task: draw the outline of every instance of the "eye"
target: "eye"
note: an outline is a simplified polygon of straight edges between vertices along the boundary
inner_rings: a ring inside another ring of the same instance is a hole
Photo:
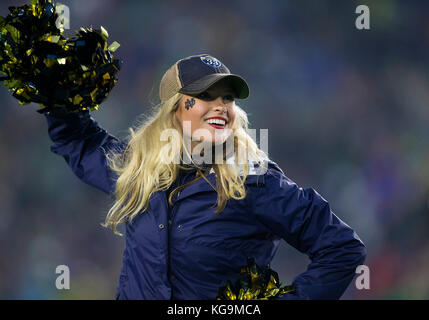
[[[207,101],[213,100],[212,96],[207,92],[203,92],[199,94],[196,97],[199,99]]]
[[[225,95],[223,98],[224,100],[232,102],[233,100],[234,102],[234,96],[232,95]]]

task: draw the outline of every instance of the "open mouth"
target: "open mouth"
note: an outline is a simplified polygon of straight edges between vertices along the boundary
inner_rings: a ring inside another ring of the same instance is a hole
[[[220,119],[207,119],[209,120],[205,120],[205,122],[216,129],[224,129],[226,127],[227,121]]]

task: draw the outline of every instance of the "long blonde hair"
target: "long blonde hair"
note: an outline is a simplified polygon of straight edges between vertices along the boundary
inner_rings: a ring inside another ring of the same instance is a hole
[[[181,133],[181,126],[175,114],[182,94],[178,93],[170,99],[156,106],[149,117],[136,126],[136,129],[130,128],[127,146],[123,152],[111,151],[106,152],[108,167],[117,174],[115,193],[115,202],[108,212],[103,226],[112,229],[115,234],[123,235],[116,230],[118,225],[127,221],[131,223],[134,218],[148,209],[150,196],[155,192],[167,190],[177,178],[180,168],[185,168],[179,163],[164,163],[162,157],[166,156],[161,151],[166,144],[170,143],[170,155],[173,159],[182,158],[182,152],[186,152],[183,147],[183,136],[174,143],[167,141],[162,141],[161,134],[164,130],[175,129]],[[238,106],[234,105],[236,116],[231,128],[233,138],[235,161],[233,165],[225,162],[213,164],[217,185],[217,209],[215,213],[219,214],[225,207],[229,198],[240,200],[246,197],[244,182],[247,176],[248,168],[248,156],[253,157],[260,166],[264,166],[265,153],[259,149],[256,143],[248,133],[248,118],[246,112]],[[180,186],[171,192],[169,199],[171,205],[174,193],[193,183],[202,177],[210,184],[205,176],[208,172],[203,172],[197,167],[197,178],[186,185]],[[237,159],[247,159],[241,167]]]

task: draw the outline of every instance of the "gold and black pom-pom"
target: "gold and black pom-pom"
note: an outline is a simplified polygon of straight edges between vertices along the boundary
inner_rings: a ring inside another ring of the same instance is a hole
[[[247,266],[241,267],[240,276],[234,285],[228,279],[223,286],[218,289],[218,293],[217,300],[269,300],[277,298],[286,293],[291,293],[295,291],[295,285],[281,286],[278,275],[275,271],[269,268],[269,266],[262,268],[257,265],[253,257],[249,257],[247,261]]]
[[[58,15],[55,10],[55,4],[50,0],[31,0],[31,5],[25,5],[18,7],[9,7],[10,13],[5,17],[0,17],[0,79],[22,106],[32,102],[40,104],[41,108],[37,111],[42,113],[54,108],[62,108],[69,112],[96,110],[99,104],[104,101],[117,82],[116,75],[120,69],[122,61],[113,58],[113,54],[119,46],[117,42],[107,45],[108,33],[103,27],[98,30],[91,28],[81,28],[70,37],[65,37],[63,28],[57,26]]]

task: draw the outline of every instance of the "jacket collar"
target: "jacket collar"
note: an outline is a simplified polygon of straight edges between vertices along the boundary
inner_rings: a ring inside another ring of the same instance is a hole
[[[200,178],[198,181],[182,190],[176,200],[179,201],[184,199],[195,194],[204,192],[217,191],[216,176],[213,167],[206,176],[206,177],[210,184],[203,178]],[[245,183],[245,185],[256,185],[260,186],[265,184],[265,171],[258,167],[254,160],[249,155],[248,171]],[[235,160],[235,155],[228,158],[227,163],[231,165]],[[239,168],[241,175],[243,172],[243,167],[241,164]],[[265,165],[268,166],[267,162]]]

